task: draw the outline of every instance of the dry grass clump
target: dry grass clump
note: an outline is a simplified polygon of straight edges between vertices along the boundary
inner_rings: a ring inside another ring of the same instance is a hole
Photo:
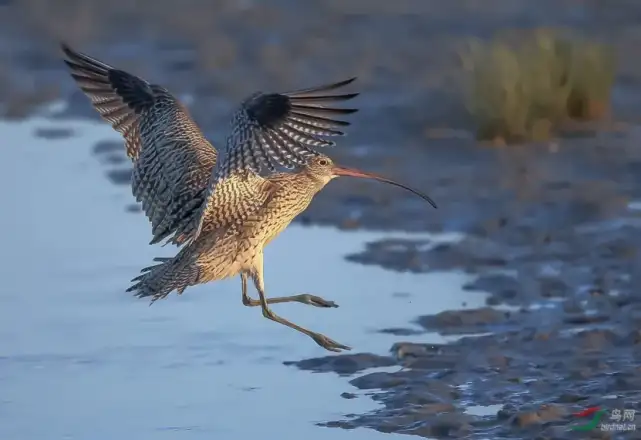
[[[461,54],[464,68],[470,80],[467,96],[467,107],[476,123],[477,139],[505,143],[548,139],[567,122],[573,120],[595,120],[604,117],[609,111],[610,92],[613,84],[615,72],[615,61],[612,51],[605,45],[547,30],[538,30],[514,40],[499,37],[487,43],[473,41],[466,52]]]

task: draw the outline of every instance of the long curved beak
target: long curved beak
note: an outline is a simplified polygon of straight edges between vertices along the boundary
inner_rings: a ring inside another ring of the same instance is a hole
[[[409,187],[394,181],[378,175],[371,173],[367,173],[356,169],[343,167],[339,166],[334,166],[332,169],[333,174],[337,176],[347,176],[372,179],[400,187],[417,195],[422,198],[428,202],[437,210],[437,206],[433,200],[427,195]]]

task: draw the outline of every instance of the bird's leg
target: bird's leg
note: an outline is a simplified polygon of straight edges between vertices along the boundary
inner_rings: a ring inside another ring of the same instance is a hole
[[[327,308],[338,307],[338,305],[332,301],[326,300],[318,296],[307,294],[301,294],[297,295],[284,297],[269,298],[266,300],[268,304],[272,304],[290,302],[297,302],[323,308]],[[260,300],[251,299],[247,292],[247,274],[241,272],[242,294],[242,301],[245,306],[253,307],[260,306],[261,304]]]
[[[269,308],[267,299],[265,296],[262,265],[262,255],[258,255],[256,263],[257,263],[251,276],[255,286],[259,294],[262,311],[264,317],[298,331],[310,337],[320,346],[330,351],[339,352],[342,350],[350,350],[351,348],[335,341],[322,334],[311,331],[295,324],[277,315]]]

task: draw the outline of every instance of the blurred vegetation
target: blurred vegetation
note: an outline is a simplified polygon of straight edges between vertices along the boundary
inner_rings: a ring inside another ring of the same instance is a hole
[[[610,95],[615,73],[615,58],[613,52],[608,46],[554,30],[541,29],[511,38],[499,36],[488,42],[472,41],[467,50],[460,54],[469,82],[465,103],[475,122],[478,140],[487,140],[499,143],[514,143],[532,140],[539,141],[549,139],[570,121],[587,121],[601,119],[610,112]]]

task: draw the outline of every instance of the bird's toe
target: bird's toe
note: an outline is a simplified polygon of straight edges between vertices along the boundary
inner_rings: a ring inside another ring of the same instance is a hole
[[[320,334],[316,334],[312,337],[317,344],[322,347],[329,351],[338,352],[345,350],[351,350],[351,347],[339,343],[331,339],[324,335]]]
[[[317,307],[326,308],[336,308],[339,306],[335,302],[328,300],[318,296],[307,294],[303,294],[301,297],[301,302]]]

